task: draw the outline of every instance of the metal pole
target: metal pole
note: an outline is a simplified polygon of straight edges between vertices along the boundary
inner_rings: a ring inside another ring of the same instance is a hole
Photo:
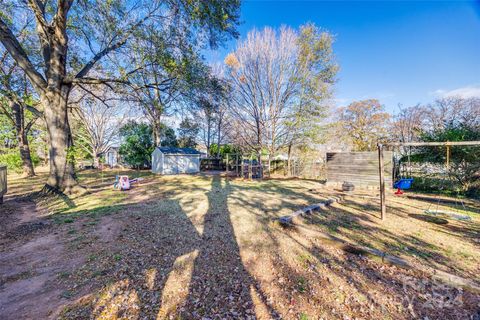
[[[384,169],[383,144],[379,144],[377,145],[378,149],[379,169],[380,189],[380,193],[381,215],[381,219],[385,221],[386,215],[386,206],[385,199],[386,201],[385,192],[385,188]]]

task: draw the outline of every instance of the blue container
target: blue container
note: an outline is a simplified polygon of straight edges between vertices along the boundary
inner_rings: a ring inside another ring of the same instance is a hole
[[[403,190],[411,188],[411,186],[414,180],[413,178],[410,178],[406,179],[400,179],[395,182],[393,186],[395,188]]]

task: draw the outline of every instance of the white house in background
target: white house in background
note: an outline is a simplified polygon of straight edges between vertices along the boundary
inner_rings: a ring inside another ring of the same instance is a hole
[[[196,173],[200,171],[200,152],[194,149],[190,148],[161,147],[157,147],[152,154],[152,172],[159,174],[169,174],[192,173]]]
[[[119,154],[118,152],[119,148],[117,147],[110,147],[106,153],[105,154],[105,163],[112,168],[118,165],[119,165]]]

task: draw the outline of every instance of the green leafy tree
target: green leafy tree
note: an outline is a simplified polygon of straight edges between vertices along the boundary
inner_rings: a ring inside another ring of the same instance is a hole
[[[43,108],[50,146],[50,173],[45,188],[69,192],[78,187],[73,166],[67,159],[67,154],[73,142],[68,116],[69,97],[73,89],[85,89],[92,84],[123,84],[136,90],[140,89],[131,78],[146,67],[151,60],[147,59],[129,60],[132,51],[143,52],[147,44],[155,44],[154,37],[163,37],[166,30],[175,30],[185,43],[190,43],[196,51],[209,45],[213,48],[232,36],[237,36],[236,27],[239,22],[240,1],[219,0],[197,1],[174,0],[170,1],[152,0],[129,1],[125,0],[110,1],[96,0],[82,0],[34,1],[13,0],[0,2],[0,41],[5,49],[0,54],[7,53],[23,71],[33,88]],[[33,47],[27,47],[26,42],[19,34],[31,35]],[[157,82],[149,82],[148,86],[161,88],[164,78]],[[25,20],[32,22],[25,25]]]
[[[134,121],[130,121],[120,128],[120,136],[123,141],[120,146],[119,152],[125,162],[135,168],[145,168],[151,166],[151,155],[154,149],[154,144],[152,138],[152,129],[148,124],[142,123],[138,123]]]
[[[7,149],[15,148],[16,144],[16,138],[14,130],[12,128],[10,120],[4,114],[0,114],[0,146],[2,150]]]
[[[480,98],[446,97],[425,105],[419,105],[409,108],[401,109],[395,120],[393,128],[393,138],[402,142],[415,141],[435,142],[458,141],[480,141]],[[450,147],[449,167],[446,166],[447,150],[445,146],[438,147],[434,146],[412,148],[411,161],[436,166],[438,170],[429,170],[426,175],[425,183],[419,185],[426,190],[442,189],[446,192],[458,191],[472,195],[480,196],[480,148],[476,146],[454,146]]]
[[[161,142],[161,146],[176,147],[179,145],[177,139],[174,129],[163,124],[162,125],[162,130],[164,133]]]
[[[480,196],[480,146],[455,146],[450,148],[449,165],[446,169],[448,175],[454,183],[460,186],[460,191],[473,194],[476,193]],[[442,128],[430,131],[425,131],[420,135],[421,140],[428,142],[463,141],[480,141],[480,127],[475,128],[469,126],[464,123],[450,123]],[[445,147],[425,147],[423,148],[418,148],[414,160],[424,162],[434,163],[443,167],[446,163],[447,152]],[[448,182],[444,182],[450,185],[442,187],[452,187]]]
[[[179,145],[180,147],[191,148],[196,148],[197,144],[196,140],[199,132],[199,128],[197,123],[193,122],[194,121],[189,118],[184,118],[180,124],[178,129],[177,129],[179,137]]]
[[[219,145],[215,143],[211,145],[210,150],[210,154],[217,154],[219,158],[225,159],[226,155],[229,154],[231,160],[234,159],[235,155],[240,155],[241,151],[233,145],[229,144],[220,145],[220,147],[217,146]]]
[[[18,64],[7,54],[5,52],[0,62],[0,114],[4,115],[8,122],[9,126],[14,133],[17,141],[16,145],[22,164],[24,176],[34,176],[35,174],[30,148],[29,137],[30,132],[37,119],[43,115],[36,107],[37,102],[32,95],[32,87],[24,76],[22,71]]]
[[[328,102],[332,94],[332,90],[339,67],[335,60],[335,56],[332,47],[334,40],[333,36],[329,33],[321,29],[312,23],[308,23],[300,27],[297,41],[297,45],[299,52],[296,60],[296,64],[298,71],[293,79],[298,84],[298,102],[294,105],[291,116],[286,122],[288,129],[288,135],[287,144],[290,149],[293,144],[304,146],[310,145],[321,142],[325,129],[325,125],[321,121],[327,117]]]
[[[152,40],[143,42],[137,50],[133,50],[131,61],[139,63],[145,61],[146,66],[135,75],[130,77],[132,82],[140,89],[136,90],[128,90],[132,100],[139,104],[152,128],[156,147],[160,146],[165,135],[163,121],[165,117],[170,116],[177,111],[180,102],[190,106],[200,92],[199,88],[205,88],[205,80],[208,76],[208,68],[202,60],[201,56],[192,43],[184,41],[184,35],[172,28],[167,30],[160,36],[155,36],[157,30],[144,30],[143,32],[152,35],[144,37]],[[159,83],[159,86],[152,86],[151,83]]]

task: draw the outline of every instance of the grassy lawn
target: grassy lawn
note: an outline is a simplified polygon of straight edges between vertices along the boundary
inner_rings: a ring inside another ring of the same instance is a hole
[[[45,180],[45,174],[27,180],[14,176],[9,177],[9,192],[0,210],[0,319],[30,318],[99,319],[256,319],[417,319],[465,319],[477,313],[480,297],[478,292],[436,280],[433,270],[440,270],[479,284],[480,262],[480,203],[472,201],[465,202],[472,221],[466,222],[449,218],[428,216],[424,212],[434,200],[432,196],[388,197],[388,220],[379,220],[377,191],[367,191],[345,196],[330,208],[297,220],[294,227],[284,228],[273,219],[342,193],[314,181],[294,180],[243,181],[212,175],[155,176],[147,172],[128,171],[129,176],[144,178],[130,190],[124,192],[113,190],[112,185],[116,171],[86,171],[79,174],[80,183],[88,187],[89,194],[70,198],[32,198],[24,195],[40,189]],[[413,267],[403,268],[387,263],[380,258],[345,249],[345,243],[372,248],[401,258]],[[442,204],[441,208],[446,209],[452,204]]]

